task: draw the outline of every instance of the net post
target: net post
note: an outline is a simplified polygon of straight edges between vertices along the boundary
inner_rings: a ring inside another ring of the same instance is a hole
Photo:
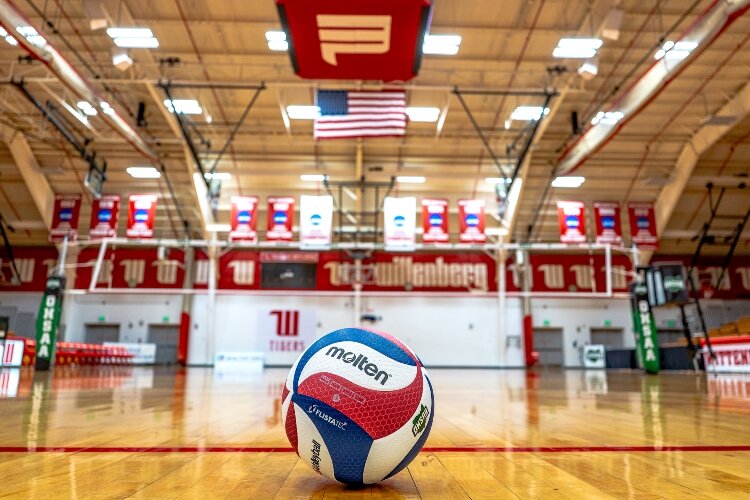
[[[97,281],[101,270],[103,260],[106,253],[107,243],[108,245],[108,239],[104,238],[101,242],[100,247],[95,265],[93,270],[89,287],[88,291],[91,292],[95,291]]]

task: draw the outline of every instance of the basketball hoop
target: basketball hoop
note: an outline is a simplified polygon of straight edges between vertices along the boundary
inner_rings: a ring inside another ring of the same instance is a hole
[[[371,285],[375,284],[375,280],[374,276],[375,266],[372,264],[362,264],[359,270],[359,276],[357,276],[358,272],[357,268],[354,266],[349,267],[344,274],[345,282],[352,285]]]

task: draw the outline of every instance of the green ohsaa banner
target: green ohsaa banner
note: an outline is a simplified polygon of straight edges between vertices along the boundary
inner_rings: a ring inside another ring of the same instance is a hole
[[[36,340],[36,352],[35,369],[44,371],[49,369],[54,358],[55,343],[62,309],[62,305],[63,293],[65,285],[65,278],[60,276],[51,276],[47,278],[45,290],[39,310],[36,328],[37,333]]]
[[[660,368],[659,357],[658,337],[656,326],[648,299],[648,293],[646,285],[642,283],[636,283],[631,286],[631,306],[633,314],[633,320],[636,337],[637,351],[638,357],[641,365],[646,372],[652,374],[657,374]]]

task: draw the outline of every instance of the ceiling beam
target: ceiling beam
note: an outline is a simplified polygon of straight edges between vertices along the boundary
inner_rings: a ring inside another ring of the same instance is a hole
[[[676,207],[690,181],[693,172],[700,158],[726,134],[733,128],[733,124],[727,125],[704,125],[683,148],[672,172],[671,180],[663,187],[655,205],[656,225],[658,231],[663,232],[668,225]],[[750,82],[739,91],[735,97],[720,109],[715,116],[734,116],[738,118],[735,123],[739,122],[750,115]],[[642,252],[643,262],[648,262],[653,252]]]
[[[52,222],[55,194],[45,176],[41,171],[38,163],[23,133],[16,131],[11,131],[8,135],[8,129],[4,127],[5,141],[30,193],[36,207],[47,229],[51,228]]]

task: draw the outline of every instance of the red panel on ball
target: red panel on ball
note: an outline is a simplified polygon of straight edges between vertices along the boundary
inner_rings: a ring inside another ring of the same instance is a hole
[[[418,364],[415,379],[409,386],[393,391],[381,391],[364,388],[342,377],[329,373],[316,374],[303,381],[298,388],[298,393],[314,398],[331,406],[350,418],[375,440],[391,434],[405,425],[418,408],[423,392],[423,378],[421,368]]]

